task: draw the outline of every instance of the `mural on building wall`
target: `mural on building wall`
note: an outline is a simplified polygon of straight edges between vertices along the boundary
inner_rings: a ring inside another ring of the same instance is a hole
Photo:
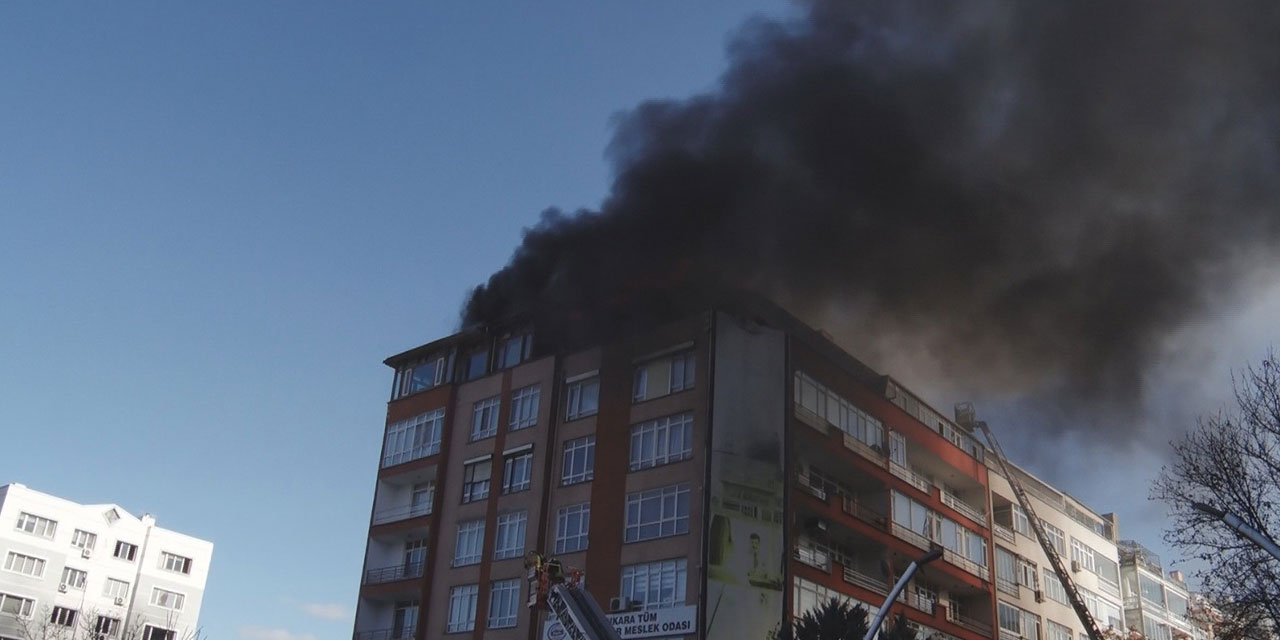
[[[781,332],[757,326],[744,326],[739,319],[719,312],[716,325],[716,363],[712,434],[710,498],[708,513],[708,563],[706,573],[705,627],[707,640],[768,639],[781,624],[783,608],[785,545],[783,526],[783,428],[785,413],[785,340]]]

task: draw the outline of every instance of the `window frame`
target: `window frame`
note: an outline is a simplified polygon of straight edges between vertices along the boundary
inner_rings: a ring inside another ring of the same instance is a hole
[[[494,396],[482,399],[473,403],[473,416],[469,442],[475,442],[495,437],[498,430],[498,420],[500,409],[500,396]]]
[[[117,539],[112,555],[114,558],[126,561],[131,563],[136,561],[139,548],[138,545],[122,540]],[[121,555],[122,548],[128,550],[127,557]]]
[[[572,421],[596,415],[599,410],[600,378],[598,374],[591,374],[580,378],[567,381],[565,387],[565,422]],[[588,407],[585,401],[589,397],[593,403]]]
[[[484,555],[483,551],[486,533],[486,522],[484,518],[457,522],[456,528],[454,553],[451,566],[456,567],[469,566],[479,564],[482,560]]]
[[[596,439],[594,433],[579,437],[565,440],[562,446],[561,469],[561,486],[567,486],[592,481],[594,477],[594,456]],[[582,464],[578,465],[578,456],[582,456]],[[581,465],[581,472],[575,469]]]
[[[450,588],[449,599],[449,609],[446,622],[446,634],[472,632],[475,628],[478,604],[479,583],[475,584],[458,585]],[[456,619],[454,614],[465,615],[466,619]],[[469,609],[469,614],[465,612]]]
[[[485,500],[490,496],[492,488],[493,460],[490,454],[464,463],[464,474],[462,488],[461,503],[466,504]],[[486,466],[489,473],[482,479],[478,479],[478,471],[482,465]]]
[[[43,579],[48,562],[47,558],[32,555],[14,550],[9,550],[6,555],[3,569],[8,572],[36,579]],[[25,570],[28,564],[33,571]]]
[[[536,383],[511,391],[510,413],[508,424],[508,431],[516,431],[537,426],[540,408],[541,385]]]
[[[156,586],[153,586],[149,600],[149,605],[173,611],[182,611],[185,606],[186,593],[174,591]],[[176,601],[175,606],[170,606],[163,602],[171,596],[176,597]]]
[[[132,586],[130,582],[122,580],[116,578],[108,577],[104,583],[103,593],[103,597],[127,600],[130,596]],[[123,585],[123,593],[121,594],[114,592],[119,589],[119,585]],[[116,586],[116,590],[112,589]]]
[[[510,628],[516,627],[518,622],[520,605],[521,582],[519,578],[508,579],[491,581],[490,595],[487,626],[491,629]],[[504,605],[508,608],[498,617],[498,605]],[[503,599],[500,603],[499,598]]]
[[[11,615],[19,618],[28,619],[32,618],[36,610],[37,599],[8,592],[0,592],[0,614],[5,615]],[[10,599],[18,602],[17,613],[4,611]]]
[[[589,502],[561,506],[557,511],[556,534],[554,545],[556,555],[586,551],[589,546],[589,533],[591,506]],[[570,535],[569,526],[575,516],[577,520],[577,532]],[[581,540],[581,546],[576,545],[570,548],[568,542],[572,540]]]
[[[79,611],[71,608],[59,605],[54,605],[51,610],[49,620],[50,625],[69,628],[75,628],[79,616]]]
[[[163,570],[184,575],[190,575],[193,562],[192,558],[162,550],[160,560],[159,567]],[[171,566],[175,559],[177,561],[178,569]]]
[[[690,529],[691,495],[689,482],[628,493],[626,497],[624,516],[624,543],[628,544],[688,534]],[[656,502],[657,520],[646,520],[646,508],[651,508]],[[652,532],[652,526],[657,528],[656,534]]]
[[[15,525],[15,530],[39,537],[51,540],[55,538],[58,521],[56,520],[24,511],[20,513]]]
[[[504,460],[501,494],[506,495],[531,490],[532,470],[534,463],[532,446],[504,454]],[[513,478],[513,474],[522,473],[522,477]]]
[[[70,589],[81,590],[85,590],[87,582],[87,571],[73,567],[64,565],[62,573],[60,577],[60,584],[65,584]]]
[[[386,429],[382,457],[382,469],[439,454],[442,441],[443,425],[446,413],[445,408],[441,407],[389,424]]]
[[[688,558],[680,557],[621,566],[619,589],[619,595],[640,603],[643,610],[671,608],[684,605],[688,598]],[[649,596],[655,591],[650,585],[654,582],[656,577],[658,599],[650,600]],[[668,571],[670,575],[670,597],[663,597],[663,593],[667,588]],[[637,588],[640,583],[643,579],[643,588],[638,593]],[[637,593],[643,594],[643,598],[636,598]]]
[[[499,514],[495,521],[495,540],[493,556],[493,560],[497,561],[523,557],[525,553],[528,519],[527,509]]]
[[[694,421],[692,410],[676,414],[657,418],[632,425],[630,430],[629,471],[638,471],[680,462],[692,458]],[[645,446],[649,447],[650,455],[645,457]],[[679,435],[680,441],[677,448],[675,435]],[[660,453],[660,445],[666,449]]]
[[[97,537],[95,533],[76,528],[73,533],[70,546],[84,550],[93,551],[96,545]]]

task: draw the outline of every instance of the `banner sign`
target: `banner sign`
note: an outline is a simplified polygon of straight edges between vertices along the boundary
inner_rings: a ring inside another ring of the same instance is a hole
[[[697,630],[697,606],[686,606],[642,611],[607,614],[608,620],[623,640],[696,634]],[[567,629],[561,623],[554,620],[549,620],[544,624],[542,640],[568,640],[578,637],[573,634],[576,629]]]

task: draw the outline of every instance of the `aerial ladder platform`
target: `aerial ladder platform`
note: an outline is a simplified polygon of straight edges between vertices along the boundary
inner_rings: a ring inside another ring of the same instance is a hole
[[[976,412],[972,403],[965,402],[955,405],[956,420],[963,426],[981,431],[995,456],[1002,472],[1014,492],[1019,504],[1029,520],[1030,525],[1054,572],[1061,582],[1070,603],[1081,622],[1090,640],[1105,640],[1103,634],[1070,576],[1060,556],[1050,540],[1021,482],[1013,470],[997,440],[986,423],[976,419]]]
[[[562,626],[570,640],[622,640],[595,599],[580,586],[581,572],[571,568],[566,569],[558,559],[549,559],[536,552],[531,552],[524,558],[530,586],[528,606],[532,609],[545,605]]]

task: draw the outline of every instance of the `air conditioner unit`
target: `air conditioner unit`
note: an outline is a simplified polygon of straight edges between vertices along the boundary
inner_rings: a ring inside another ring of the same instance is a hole
[[[1034,593],[1036,603],[1043,603],[1045,600],[1044,592],[1040,590],[1036,590]]]
[[[62,593],[68,592],[67,591],[69,586],[65,583],[60,583],[58,587],[58,591]]]
[[[1076,560],[1072,560],[1071,564],[1071,568],[1072,572],[1079,572],[1081,569],[1080,561]]]
[[[83,548],[82,551],[82,558],[87,559],[91,557],[92,553],[90,549],[88,548]]]
[[[125,603],[125,599],[122,597],[119,597],[115,598],[114,602],[116,606],[123,606]]]
[[[610,612],[613,613],[625,612],[633,610],[638,604],[637,602],[628,597],[615,597],[611,598],[609,604]]]

